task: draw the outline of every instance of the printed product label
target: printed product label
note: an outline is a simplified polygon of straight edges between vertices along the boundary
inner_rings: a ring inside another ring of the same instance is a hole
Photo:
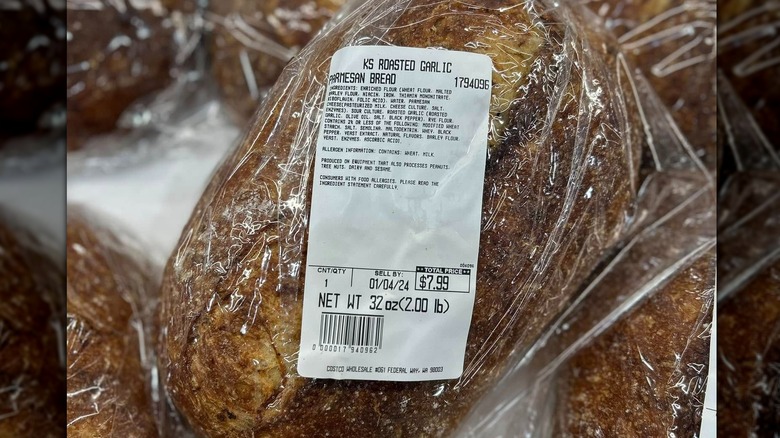
[[[340,49],[332,58],[316,153],[305,282],[302,330],[298,371],[304,377],[343,379],[409,381],[452,379],[461,375],[474,302],[487,141],[492,64],[489,56],[464,52],[384,46],[360,46]]]

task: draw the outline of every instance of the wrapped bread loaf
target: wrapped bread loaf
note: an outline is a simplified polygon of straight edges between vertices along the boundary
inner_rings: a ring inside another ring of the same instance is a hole
[[[80,207],[69,207],[67,230],[67,360],[68,364],[67,381],[68,398],[67,403],[68,436],[87,437],[157,437],[158,432],[151,392],[154,336],[153,323],[159,271],[139,253],[121,241],[116,234]]]
[[[345,0],[281,0],[265,1],[243,0],[210,1],[210,19],[215,23],[210,43],[212,70],[223,98],[237,120],[244,125],[257,110],[260,99],[274,83],[290,59],[308,42],[345,2]]]
[[[701,424],[709,354],[709,326],[712,320],[715,278],[715,251],[711,251],[685,270],[676,275],[670,282],[608,329],[570,359],[559,378],[554,437],[606,436],[668,436],[691,437],[698,435]]]
[[[18,218],[12,218],[6,213],[0,210],[0,311],[0,437],[30,437],[57,438],[65,436],[65,368],[63,335],[64,321],[65,280],[61,254],[42,237],[26,227],[20,226]]]
[[[577,9],[555,8],[545,2],[486,1],[477,5],[454,1],[372,1],[366,2],[345,19],[318,36],[287,66],[242,142],[215,175],[191,217],[164,275],[161,373],[176,405],[201,435],[222,437],[375,436],[445,436],[503,371],[513,353],[521,354],[571,297],[629,224],[637,190],[642,127],[616,46]],[[392,45],[465,51],[489,55],[493,67],[480,243],[474,308],[465,354],[465,370],[460,379],[410,383],[306,379],[297,373],[313,160],[330,59],[340,47],[364,44]]]
[[[67,26],[69,37],[67,46],[68,150],[80,149],[90,137],[115,130],[120,116],[134,102],[168,85],[178,73],[176,67],[186,39],[187,15],[195,9],[194,2],[187,0],[145,0],[141,1],[76,0],[67,2]]]
[[[639,68],[655,89],[685,136],[707,167],[714,171],[717,162],[716,137],[716,35],[716,1],[710,0],[576,0],[587,5],[602,17],[606,25],[616,35],[622,48],[635,66]]]
[[[780,390],[777,384],[780,367],[780,263],[777,258],[780,245],[780,224],[777,220],[780,210],[777,193],[780,186],[780,175],[775,171],[747,171],[732,174],[721,189],[718,272],[719,286],[718,319],[718,430],[725,436],[770,436],[780,428]]]
[[[764,268],[729,300],[719,305],[718,318],[719,339],[718,392],[718,432],[724,436],[770,436],[780,430],[780,388],[776,383],[780,377],[780,263],[776,262]]]
[[[64,112],[65,100],[65,10],[63,2],[55,0],[49,1],[15,0],[0,2],[0,67],[0,141],[1,147],[4,139],[14,135],[26,133],[39,128],[51,127],[53,120],[47,120],[46,115],[58,110]]]
[[[461,430],[463,436],[697,436],[700,427],[715,424],[707,408],[714,408],[714,385],[710,353],[715,284],[714,249],[716,242],[716,200],[711,176],[692,161],[690,170],[659,171],[644,181],[640,208],[633,229],[576,298],[536,342],[527,356],[513,365],[511,369],[473,411]]]

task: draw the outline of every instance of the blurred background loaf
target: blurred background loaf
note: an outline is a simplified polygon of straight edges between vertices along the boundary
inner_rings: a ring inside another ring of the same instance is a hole
[[[124,111],[137,100],[168,85],[179,72],[177,68],[178,57],[186,42],[187,17],[197,8],[194,0],[143,0],[139,1],[121,0],[72,0],[67,2],[67,25],[69,36],[67,51],[68,150],[80,149],[90,137],[117,129],[117,122]]]
[[[0,437],[26,437],[59,438],[65,436],[65,394],[64,321],[65,302],[63,254],[33,227],[28,226],[28,220],[12,215],[0,208],[0,386]]]
[[[81,207],[72,207],[68,207],[67,241],[67,360],[68,364],[67,383],[69,397],[67,401],[68,436],[85,437],[158,437],[158,429],[152,395],[152,370],[154,366],[154,324],[159,272],[134,246],[129,245],[91,213]]]
[[[66,35],[64,1],[7,0],[0,3],[0,148],[4,139],[14,135],[23,134],[42,128],[47,128],[62,122],[65,108],[65,41]]]

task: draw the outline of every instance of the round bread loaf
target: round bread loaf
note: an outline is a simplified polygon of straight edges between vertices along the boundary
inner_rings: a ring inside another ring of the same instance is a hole
[[[69,37],[67,47],[67,87],[68,109],[67,137],[69,150],[79,149],[89,137],[115,130],[120,116],[133,103],[145,96],[168,85],[175,74],[176,58],[183,41],[181,32],[186,14],[181,12],[194,10],[194,4],[188,0],[143,0],[139,1],[121,0],[74,0],[67,2],[67,25]]]
[[[65,436],[65,394],[64,321],[65,279],[61,255],[32,231],[20,226],[17,218],[12,218],[0,209],[0,310],[0,437],[28,437],[57,438]]]
[[[243,126],[256,111],[261,97],[276,80],[289,60],[308,42],[345,2],[345,0],[225,0],[210,2],[209,8],[214,26],[209,45],[212,60],[211,67],[223,98],[235,119]]]
[[[476,4],[452,0],[370,1],[313,40],[284,71],[241,144],[218,170],[193,213],[164,275],[161,372],[176,405],[201,435],[217,437],[292,437],[309,436],[376,437],[443,436],[452,431],[485,390],[495,383],[512,356],[523,353],[573,295],[629,224],[637,191],[642,125],[613,43],[578,10],[552,6],[545,2],[483,1]],[[494,66],[475,302],[465,355],[465,371],[459,379],[410,383],[308,379],[297,374],[313,161],[330,58],[341,47],[360,44],[383,44],[474,52],[489,55]]]
[[[108,228],[98,222],[80,207],[69,207],[67,229],[67,360],[68,364],[67,383],[67,436],[82,437],[157,437],[158,433],[151,393],[154,335],[153,326],[159,271],[139,253],[125,244]]]
[[[42,116],[58,108],[64,112],[65,98],[65,14],[64,0],[8,0],[0,3],[0,77],[0,143],[4,137],[30,132],[39,127],[46,128],[50,123]]]

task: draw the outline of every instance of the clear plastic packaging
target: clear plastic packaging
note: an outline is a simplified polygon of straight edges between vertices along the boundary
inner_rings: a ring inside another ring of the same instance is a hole
[[[65,63],[65,10],[64,1],[9,0],[0,3],[0,87],[0,173],[23,172],[61,160],[64,154],[65,95],[64,91],[66,74]]]
[[[629,313],[612,325],[568,361],[557,378],[555,420],[552,436],[575,437],[591,435],[616,436],[671,436],[690,437],[699,436],[707,385],[710,330],[713,315],[715,276],[714,247],[694,261],[692,265],[673,275],[668,282]],[[631,415],[625,415],[627,408],[631,410]]]
[[[710,193],[709,213],[690,222],[691,228],[712,219],[712,182],[646,80],[634,70],[591,13],[582,6],[539,1],[521,3],[497,0],[477,5],[455,1],[368,1],[347,5],[351,11],[321,33],[290,63],[271,91],[241,143],[218,170],[196,208],[167,267],[163,283],[162,378],[174,402],[197,431],[206,436],[418,436],[445,436],[452,433],[511,367],[522,360],[548,328],[588,285],[601,267],[633,236],[643,236],[647,245],[653,244],[653,224],[691,204],[701,205]],[[304,379],[296,372],[315,148],[321,120],[330,58],[339,48],[354,45],[393,45],[485,53],[493,60],[493,76],[476,295],[462,376],[455,380],[406,383]],[[682,260],[702,244],[701,234],[664,249],[660,262],[674,272],[683,268]],[[649,269],[645,281],[667,271]]]
[[[254,115],[260,102],[281,73],[284,67],[323,26],[345,2],[345,0],[292,0],[278,1],[226,0],[209,2],[206,18],[211,30],[208,42],[211,70],[223,100],[237,122],[243,126]]]
[[[64,328],[65,299],[63,255],[52,239],[37,229],[29,220],[0,209],[0,436],[31,436],[49,438],[65,436],[65,385]]]
[[[111,157],[123,154],[126,162],[134,149],[136,156],[155,152],[145,150],[151,137],[165,131],[167,125],[184,116],[202,97],[196,53],[200,39],[201,24],[196,0],[119,0],[68,0],[67,5],[68,37],[67,58],[67,92],[68,106],[67,141],[70,161],[80,164],[96,157]]]
[[[766,119],[776,116],[753,100],[769,74],[777,75],[780,70],[777,65],[756,70],[755,84],[746,89],[745,81],[752,80],[750,74],[738,79],[739,87],[733,86],[726,71],[718,77],[718,87],[721,130],[724,134],[725,173],[719,197],[718,314],[718,429],[723,435],[770,436],[780,429],[780,372],[780,256],[780,160],[770,136],[777,127]],[[737,5],[739,14],[729,7],[725,10],[724,34],[729,35],[740,25],[755,19],[762,19],[775,3],[767,2],[765,8],[757,4]],[[735,49],[736,53],[729,53],[729,61],[741,56],[751,64],[754,60],[749,54],[756,46],[735,44],[737,39],[725,36],[723,50]],[[750,40],[766,25],[760,24],[757,29],[743,29],[738,33]],[[773,97],[773,90],[768,88],[765,95],[768,103]],[[733,65],[726,61],[723,66],[729,69]]]
[[[769,0],[729,0],[719,2],[718,13],[718,68],[725,75],[736,94],[761,130],[763,136],[777,149],[780,144],[780,126],[777,109],[780,104],[780,86],[777,79],[779,69],[777,60],[780,55],[775,36],[780,29],[780,2]]]
[[[698,434],[702,420],[709,368],[710,329],[713,316],[715,283],[714,254],[716,219],[714,182],[687,144],[669,124],[673,123],[659,100],[647,113],[654,114],[655,123],[648,127],[657,168],[645,179],[641,193],[639,212],[631,230],[610,256],[583,286],[581,292],[538,340],[524,357],[517,361],[473,411],[459,431],[458,436],[480,437],[501,436],[547,437],[552,436],[631,436],[638,435],[693,436]],[[652,102],[654,93],[647,89],[647,101]],[[625,407],[629,405],[633,414],[625,416]],[[687,152],[689,160],[680,160]]]
[[[156,356],[154,348],[158,327],[157,315],[160,269],[150,261],[137,241],[107,224],[105,220],[79,206],[69,206],[68,211],[67,240],[67,407],[67,436],[148,436],[185,436],[186,429],[169,406],[157,383]]]
[[[715,88],[716,56],[716,0],[572,0],[585,4],[602,18],[606,27],[613,31],[631,63],[641,70],[667,107],[678,126],[699,157],[710,170],[714,171],[717,163],[716,142],[716,111]]]

